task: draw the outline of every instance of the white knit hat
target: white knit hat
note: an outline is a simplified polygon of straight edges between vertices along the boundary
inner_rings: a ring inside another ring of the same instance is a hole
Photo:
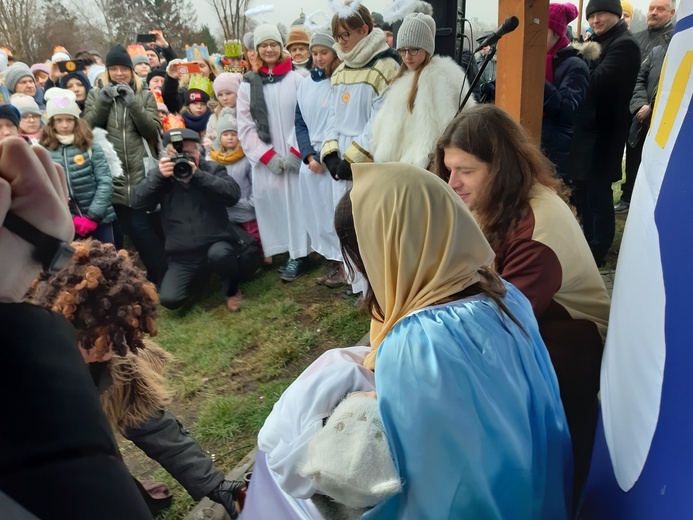
[[[432,17],[426,14],[420,13],[414,13],[406,17],[402,23],[397,35],[397,49],[400,49],[409,47],[422,49],[430,55],[433,55],[435,48],[436,23]]]
[[[376,398],[360,395],[353,395],[343,400],[336,408],[325,425],[310,441],[307,459],[300,471],[301,475],[311,480],[316,489],[340,503],[353,508],[361,508],[373,506],[382,500],[401,491],[401,482],[394,464],[378,410],[378,404]]]
[[[70,115],[79,118],[80,116],[80,110],[76,102],[76,96],[72,91],[65,89],[55,87],[48,90],[45,95],[46,105],[46,112],[48,120],[57,115]]]
[[[283,41],[281,35],[277,26],[270,24],[264,24],[257,27],[254,31],[253,35],[254,43],[254,47],[256,51],[261,43],[270,40],[277,42],[281,46],[283,47]]]

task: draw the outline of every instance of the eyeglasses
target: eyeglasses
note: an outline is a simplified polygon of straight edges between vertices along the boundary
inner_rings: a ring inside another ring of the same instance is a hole
[[[345,31],[338,35],[337,34],[337,39],[340,43],[344,44],[347,43],[350,38],[351,34],[351,32],[349,31]]]
[[[404,49],[400,49],[396,50],[401,57],[405,57],[407,53],[412,57],[416,57],[418,54],[420,50],[419,48],[402,48]]]
[[[42,117],[40,115],[32,114],[24,114],[23,116],[22,114],[22,119],[38,120]]]

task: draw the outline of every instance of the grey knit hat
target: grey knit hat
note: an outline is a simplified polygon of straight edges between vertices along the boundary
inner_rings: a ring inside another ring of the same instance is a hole
[[[218,136],[222,136],[224,132],[229,131],[238,131],[237,124],[236,120],[230,116],[228,117],[223,117],[219,119],[217,126],[217,130]]]
[[[251,49],[253,50],[255,49],[253,32],[248,32],[244,34],[243,39],[243,44],[247,49]]]
[[[7,68],[4,74],[5,81],[5,85],[11,93],[14,93],[17,83],[23,78],[28,76],[35,79],[28,65],[22,62],[17,62]]]
[[[432,17],[426,14],[420,13],[414,13],[406,17],[402,23],[397,36],[397,49],[405,48],[409,47],[422,49],[430,55],[433,55],[435,48],[436,23]]]
[[[148,65],[150,64],[148,57],[146,55],[140,54],[141,55],[136,55],[132,58],[133,66],[133,67],[139,64],[144,63]]]
[[[320,46],[332,49],[336,42],[331,34],[327,32],[317,32],[311,36],[309,48],[312,52],[313,46]]]

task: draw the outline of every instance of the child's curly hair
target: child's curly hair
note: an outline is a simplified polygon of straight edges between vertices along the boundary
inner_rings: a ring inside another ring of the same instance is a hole
[[[29,301],[62,314],[71,322],[77,331],[79,344],[84,350],[97,349],[95,353],[100,358],[110,350],[120,356],[126,355],[129,350],[133,352],[142,347],[145,335],[155,336],[157,332],[155,320],[157,316],[158,296],[154,285],[147,280],[144,271],[134,266],[126,250],[117,251],[113,245],[90,240],[72,242],[76,252],[69,266],[55,275],[42,274],[33,284],[26,296]]]

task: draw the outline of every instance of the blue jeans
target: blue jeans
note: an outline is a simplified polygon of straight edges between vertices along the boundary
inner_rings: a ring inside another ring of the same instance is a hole
[[[111,223],[100,223],[96,229],[91,233],[88,236],[103,243],[114,244],[114,236],[113,227]]]

